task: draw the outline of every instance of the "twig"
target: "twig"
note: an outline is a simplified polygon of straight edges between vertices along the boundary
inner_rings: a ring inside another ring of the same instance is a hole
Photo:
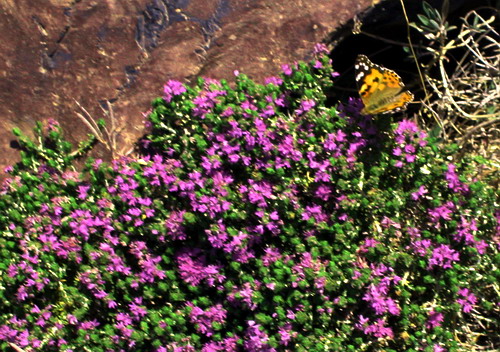
[[[8,342],[9,346],[17,352],[27,352],[15,344],[10,342]]]

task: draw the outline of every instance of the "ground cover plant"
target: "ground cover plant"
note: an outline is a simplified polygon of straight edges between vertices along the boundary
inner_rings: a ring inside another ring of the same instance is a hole
[[[91,138],[74,151],[55,122],[35,130],[36,143],[16,131],[23,149],[22,162],[9,169],[11,176],[0,189],[0,350],[33,351],[154,351],[158,352],[273,351],[454,351],[498,348],[498,240],[500,216],[494,190],[481,180],[469,178],[477,162],[466,157],[457,165],[450,161],[455,147],[441,145],[411,121],[362,116],[359,99],[334,107],[325,107],[325,94],[334,74],[320,44],[313,62],[284,65],[282,76],[268,78],[263,86],[238,73],[234,89],[224,81],[202,80],[192,88],[171,80],[165,85],[164,96],[155,100],[148,118],[152,132],[143,142],[141,156],[120,158],[110,163],[89,159],[84,172],[75,172],[72,161],[91,147]]]

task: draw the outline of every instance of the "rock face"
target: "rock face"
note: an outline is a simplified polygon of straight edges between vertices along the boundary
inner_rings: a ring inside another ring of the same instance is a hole
[[[188,83],[199,76],[232,80],[234,70],[238,70],[259,81],[268,76],[279,73],[281,64],[304,59],[312,49],[313,44],[322,40],[334,29],[371,4],[371,0],[308,0],[210,0],[200,1],[178,0],[70,0],[3,0],[0,4],[0,29],[4,36],[0,42],[0,168],[18,161],[18,152],[10,148],[12,127],[18,126],[28,135],[36,121],[54,118],[60,122],[68,138],[74,142],[81,140],[90,132],[77,116],[79,102],[95,119],[105,117],[101,108],[111,102],[117,122],[119,133],[117,153],[125,153],[144,132],[142,113],[148,110],[151,100],[160,95],[163,84],[169,79],[175,79]],[[94,157],[110,158],[110,153],[101,146],[94,151]]]

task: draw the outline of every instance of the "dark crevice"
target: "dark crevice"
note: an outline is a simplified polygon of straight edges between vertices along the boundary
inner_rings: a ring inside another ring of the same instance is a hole
[[[56,44],[59,44],[64,40],[70,29],[70,27],[71,26],[67,25],[60,34],[58,40],[57,39]]]
[[[48,43],[44,40],[40,55],[41,57],[41,66],[45,69],[49,71],[56,69],[60,63],[68,61],[72,59],[72,54],[67,52],[61,51],[59,49],[59,45],[63,42],[70,30],[72,25],[72,12],[75,5],[82,0],[77,0],[72,2],[70,6],[63,8],[63,14],[66,19],[66,24],[63,29],[60,33],[58,38],[53,43],[55,48],[49,52],[49,47]],[[45,27],[39,18],[35,15],[33,19],[37,25],[45,31]],[[46,33],[44,37],[46,40]]]

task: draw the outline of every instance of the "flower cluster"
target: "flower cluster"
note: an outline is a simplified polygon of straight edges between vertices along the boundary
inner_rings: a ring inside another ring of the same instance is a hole
[[[427,144],[426,138],[427,134],[419,129],[414,122],[403,120],[398,126],[394,132],[394,139],[397,146],[393,150],[393,155],[397,157],[395,164],[395,167],[402,168],[405,163],[413,163],[417,156],[417,152],[418,148],[423,147]]]
[[[478,179],[467,183],[463,164],[450,164],[448,154],[412,122],[405,120],[393,123],[361,115],[359,99],[337,107],[326,107],[326,92],[335,76],[323,45],[317,45],[313,62],[283,65],[283,74],[259,85],[238,72],[234,90],[226,81],[202,80],[192,88],[175,81],[166,82],[163,97],[155,100],[148,119],[152,131],[143,142],[139,158],[122,157],[109,163],[90,159],[80,174],[70,167],[74,155],[55,124],[49,124],[48,141],[41,147],[22,136],[26,150],[22,162],[9,169],[11,176],[0,189],[0,297],[4,303],[0,315],[0,350],[16,347],[29,351],[172,352],[354,351],[367,349],[457,351],[471,312],[487,316],[495,314],[495,261],[499,248],[493,244],[500,217],[495,211],[495,193]],[[499,327],[493,322],[483,330],[485,336]],[[40,127],[39,139],[46,141]]]

